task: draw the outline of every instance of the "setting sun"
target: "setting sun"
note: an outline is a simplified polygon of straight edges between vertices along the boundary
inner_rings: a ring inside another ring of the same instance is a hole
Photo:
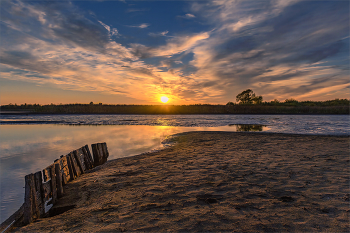
[[[167,103],[169,99],[168,97],[164,96],[161,97],[161,102],[163,103]]]

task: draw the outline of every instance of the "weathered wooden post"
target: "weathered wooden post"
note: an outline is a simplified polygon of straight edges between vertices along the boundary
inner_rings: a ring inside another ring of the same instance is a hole
[[[75,179],[75,175],[74,175],[72,162],[70,156],[70,154],[66,155],[66,158],[69,171],[70,180],[74,180]]]
[[[93,168],[94,162],[88,146],[89,145],[85,145],[83,148],[83,151],[86,157],[90,164],[90,168],[89,169]]]
[[[52,164],[49,168],[50,173],[51,183],[52,199],[52,204],[56,203],[57,201],[57,190],[56,183],[55,170],[55,166],[53,165]]]
[[[94,161],[94,166],[96,166],[104,164],[106,162],[109,155],[106,143],[97,143],[90,146],[92,146]]]
[[[42,184],[42,173],[43,172],[39,171],[34,174],[35,185],[36,191],[36,197],[39,210],[40,214],[40,216],[43,216],[45,213],[45,209],[44,194]]]
[[[63,193],[63,188],[62,184],[63,185],[61,169],[60,163],[55,163],[55,172],[56,178],[57,194],[58,198],[62,197],[64,192]]]
[[[69,155],[70,160],[71,158],[72,169],[73,167],[73,172],[76,177],[80,176],[81,172],[79,168],[73,152],[70,152]]]
[[[107,162],[108,156],[109,158],[109,153],[108,151],[106,142],[102,143],[100,143],[103,154],[103,163]]]
[[[101,154],[98,148],[98,144],[96,143],[97,144],[92,144],[91,146],[92,148],[94,161],[94,165],[95,167],[100,165],[101,163],[102,157],[101,159]]]
[[[86,173],[83,171],[87,170],[85,169],[85,165],[83,161],[82,160],[81,156],[82,152],[81,153],[80,149],[73,151],[74,156],[77,162],[79,168],[81,172],[81,174],[82,174]]]
[[[62,181],[63,185],[67,184],[69,179],[69,171],[68,167],[67,160],[66,156],[62,157],[61,158],[59,161],[59,162],[61,169],[62,177]]]
[[[30,175],[25,176],[25,191],[24,210],[24,218],[23,220],[24,224],[28,224],[32,222],[36,218],[40,216],[40,212],[38,208],[36,197],[35,187],[35,183],[34,174],[28,174]]]

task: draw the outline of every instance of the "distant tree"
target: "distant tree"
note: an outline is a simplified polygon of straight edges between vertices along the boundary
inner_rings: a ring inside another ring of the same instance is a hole
[[[288,99],[287,100],[286,98],[285,103],[298,103],[298,101],[292,98]]]
[[[252,98],[253,103],[256,104],[261,104],[263,100],[263,97],[261,96],[256,96]]]
[[[257,104],[261,104],[263,99],[263,97],[261,96],[256,96],[254,92],[251,89],[247,89],[236,96],[236,101],[240,103],[238,104],[253,104],[251,103]]]
[[[233,102],[229,102],[225,105],[234,105],[234,103]]]

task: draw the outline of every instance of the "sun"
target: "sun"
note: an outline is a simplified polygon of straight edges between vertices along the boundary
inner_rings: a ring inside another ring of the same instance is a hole
[[[167,103],[169,100],[170,99],[166,96],[162,96],[161,99],[162,104],[163,103]]]

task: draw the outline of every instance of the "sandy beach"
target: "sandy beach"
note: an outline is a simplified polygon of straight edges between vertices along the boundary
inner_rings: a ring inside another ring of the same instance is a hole
[[[350,201],[349,178],[349,137],[325,136],[311,136],[280,134],[223,132],[191,132],[175,137],[175,145],[164,150],[111,161],[88,172],[65,186],[65,196],[60,199],[53,209],[51,217],[39,219],[33,223],[14,230],[20,232],[120,232],[128,231],[159,232],[171,231],[190,232],[215,232],[219,231],[258,232],[349,232]]]

